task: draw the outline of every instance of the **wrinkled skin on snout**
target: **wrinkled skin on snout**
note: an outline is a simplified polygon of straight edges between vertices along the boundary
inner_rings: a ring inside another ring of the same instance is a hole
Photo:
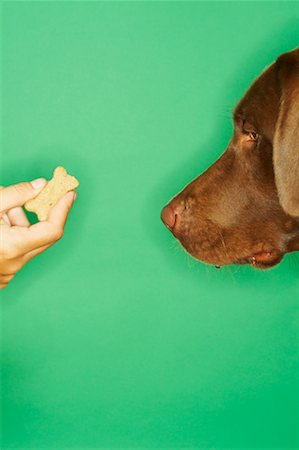
[[[272,267],[281,261],[285,253],[299,249],[299,218],[289,214],[281,205],[275,177],[273,158],[273,150],[279,113],[281,89],[278,85],[276,73],[278,69],[274,63],[252,86],[234,110],[234,133],[226,150],[216,162],[172,199],[162,211],[161,216],[164,223],[190,254],[197,259],[216,266],[231,264],[250,264],[254,267],[263,269]]]

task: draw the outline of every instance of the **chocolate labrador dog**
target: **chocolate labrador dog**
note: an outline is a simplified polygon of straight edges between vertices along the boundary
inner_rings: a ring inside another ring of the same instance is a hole
[[[234,132],[226,150],[214,164],[189,184],[162,209],[161,218],[167,227],[193,257],[218,267],[228,264],[250,264],[254,267],[262,269],[269,268],[279,263],[286,253],[299,250],[299,48],[282,55],[257,78],[233,111]]]

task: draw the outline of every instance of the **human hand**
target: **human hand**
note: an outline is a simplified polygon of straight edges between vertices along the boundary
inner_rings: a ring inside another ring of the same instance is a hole
[[[73,191],[67,193],[51,210],[47,219],[31,226],[22,207],[26,201],[30,200],[38,195],[41,190],[47,183],[45,179],[41,178],[30,182],[25,182],[10,186],[0,188],[0,289],[5,288],[19,270],[31,259],[51,246],[63,236],[64,228],[69,212],[76,197],[76,193]]]

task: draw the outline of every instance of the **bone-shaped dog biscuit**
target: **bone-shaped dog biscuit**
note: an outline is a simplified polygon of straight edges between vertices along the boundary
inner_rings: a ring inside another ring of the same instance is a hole
[[[24,206],[28,211],[36,213],[40,221],[46,220],[48,216],[50,209],[57,204],[58,201],[69,191],[73,190],[79,186],[78,180],[74,177],[67,174],[66,170],[62,167],[57,167],[54,171],[53,177],[35,198],[26,202]]]

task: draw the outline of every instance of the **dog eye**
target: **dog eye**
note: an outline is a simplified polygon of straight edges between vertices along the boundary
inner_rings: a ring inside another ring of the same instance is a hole
[[[243,120],[243,124],[242,129],[243,133],[247,136],[247,139],[245,140],[253,142],[258,140],[259,136],[257,132],[255,130],[255,126],[251,122],[247,120]]]
[[[246,141],[249,142],[256,142],[258,140],[259,136],[257,132],[253,131],[251,131],[243,129],[243,132],[246,136]]]
[[[256,132],[250,131],[252,132],[248,132],[248,136],[250,140],[255,141],[258,139],[258,134]]]

